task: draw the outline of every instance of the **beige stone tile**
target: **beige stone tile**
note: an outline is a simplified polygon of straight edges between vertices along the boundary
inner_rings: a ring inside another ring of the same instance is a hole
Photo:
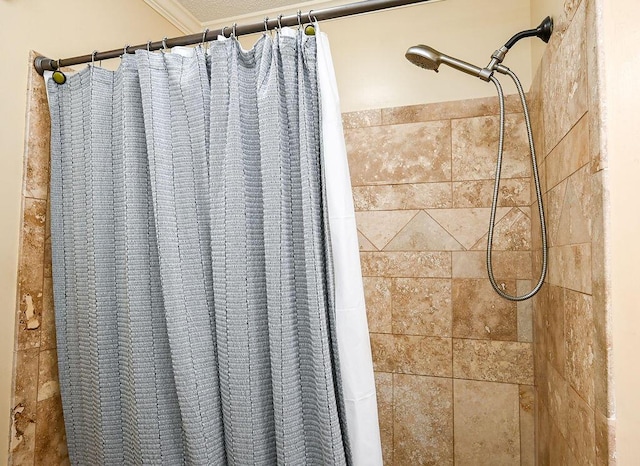
[[[548,246],[555,246],[557,243],[557,233],[562,213],[562,209],[565,202],[566,194],[567,180],[564,180],[553,189],[549,191],[545,199],[544,205],[545,209],[546,220],[548,239]]]
[[[545,160],[546,154],[544,144],[543,96],[542,79],[544,75],[543,70],[543,63],[541,63],[535,75],[529,90],[527,98],[528,105],[535,151],[538,164]]]
[[[382,109],[382,117],[384,125],[427,121],[494,115],[499,115],[499,105],[497,97],[490,97],[486,98],[468,99],[464,100],[444,102]],[[507,95],[505,98],[505,111],[508,113],[521,113],[521,108],[518,95]]]
[[[550,153],[546,160],[548,188],[553,188],[561,181],[565,179],[582,167],[588,164],[590,160],[589,145],[589,137],[588,116],[584,115],[578,122]]]
[[[401,335],[378,334],[372,333],[371,338],[372,355],[374,364],[374,370],[380,372],[387,372],[446,377],[450,377],[452,373],[451,338],[443,338]]]
[[[391,286],[391,279],[378,277],[364,277],[363,281],[369,331],[376,333],[391,333],[392,325]]]
[[[546,341],[547,357],[550,364],[552,364],[562,377],[565,373],[565,356],[566,352],[565,345],[565,320],[564,316],[565,310],[564,289],[556,286],[549,286],[548,291],[548,308],[546,318]]]
[[[533,304],[531,299],[528,300],[517,302],[517,317],[518,341],[523,342],[533,342]],[[516,288],[518,296],[522,296],[531,291],[534,286],[532,280],[516,280]]]
[[[493,192],[494,188],[494,180],[468,180],[466,181],[458,181],[452,183],[453,203],[453,208],[471,208],[490,207],[492,203]],[[499,189],[498,207],[505,207],[526,206],[531,203],[531,197],[530,182],[529,178],[508,178],[501,181]]]
[[[453,373],[455,378],[533,385],[534,380],[533,365],[533,349],[531,343],[461,339],[453,339]]]
[[[564,323],[566,338],[565,344],[566,352],[565,375],[567,380],[579,395],[591,406],[595,406],[594,391],[594,326],[592,302],[592,297],[587,295],[570,290],[565,290],[564,303],[565,301]]]
[[[451,279],[443,279],[399,278],[394,280],[391,293],[393,305],[393,314],[392,328],[394,334],[406,334],[445,337],[451,337],[452,314],[451,295]]]
[[[362,272],[363,276],[405,277],[446,278],[451,276],[451,253],[445,252],[361,252],[361,258]]]
[[[56,349],[40,351],[39,356],[39,370],[37,394],[37,401],[40,402],[49,398],[60,395],[60,391],[58,375],[58,365]]]
[[[49,277],[44,279],[43,292],[42,317],[41,328],[40,350],[52,349],[56,348],[56,339],[55,316],[53,297],[53,287],[52,278]]]
[[[547,365],[547,384],[549,417],[552,424],[557,426],[562,436],[567,439],[568,421],[568,385],[565,380],[555,369],[552,365]]]
[[[439,251],[462,250],[462,245],[454,238],[446,230],[424,211],[420,211],[409,222],[386,246],[384,250],[391,251]]]
[[[395,348],[395,343],[393,335],[389,334],[370,333],[370,340],[371,348],[374,370],[377,372],[392,372],[396,369]]]
[[[506,250],[510,251],[525,250],[531,250],[531,221],[528,215],[520,208],[514,207],[500,220],[496,222],[494,230],[493,243],[493,250]],[[476,250],[485,250],[487,246],[488,233],[479,239],[471,249]]]
[[[426,212],[452,235],[465,249],[470,249],[488,230],[490,215],[490,208],[465,208],[463,209],[430,209]],[[496,222],[502,219],[510,210],[510,208],[498,208],[496,212]]]
[[[444,466],[453,464],[453,392],[451,379],[434,378],[414,375],[394,374],[394,465],[440,465]]]
[[[596,411],[595,416],[595,435],[596,439],[595,443],[596,453],[596,463],[598,466],[615,465],[615,419],[608,419],[601,413]]]
[[[592,294],[591,243],[586,244],[568,245],[549,248],[549,268],[548,283],[561,286],[588,294]]]
[[[532,298],[534,311],[534,354],[535,380],[537,388],[538,398],[538,402],[548,404],[546,388],[547,388],[547,380],[546,369],[547,361],[546,357],[547,351],[546,335],[547,331],[547,320],[546,311],[548,308],[548,285],[543,285],[540,291]]]
[[[380,109],[375,109],[371,110],[367,110],[344,113],[342,116],[342,121],[344,129],[350,129],[381,125],[382,121]]]
[[[537,466],[550,466],[549,459],[550,435],[550,424],[549,417],[546,405],[539,403],[536,406],[536,414],[535,418],[536,424],[536,438],[535,436]]]
[[[589,166],[584,166],[572,175],[567,181],[566,193],[562,211],[557,228],[555,241],[554,245],[577,244],[591,242],[592,220],[593,212],[592,189],[592,184],[590,170]]]
[[[395,372],[409,374],[448,377],[452,377],[452,345],[451,338],[444,338],[401,335],[394,335],[395,351]]]
[[[418,212],[410,210],[397,210],[395,211],[370,211],[356,212],[356,222],[358,230],[378,249],[382,251],[389,241],[397,235]]]
[[[488,279],[452,279],[453,328],[453,337],[497,340],[517,340],[517,315],[516,304],[501,297],[493,290]],[[507,292],[511,294],[515,293],[515,282],[511,280],[503,281]]]
[[[611,333],[610,302],[607,290],[609,285],[605,268],[607,253],[605,249],[605,236],[604,232],[605,220],[605,205],[603,185],[603,178],[605,171],[595,173],[591,176],[592,186],[592,203],[593,207],[592,230],[592,307],[594,323],[594,336],[593,340],[594,350],[594,386],[595,408],[601,412],[607,417],[612,417],[615,410],[613,396],[611,396],[613,384],[613,378],[611,366],[612,337]]]
[[[352,182],[354,186],[408,183],[419,183],[451,180],[451,138],[449,121],[432,122],[390,126],[383,126],[346,130],[345,137]]]
[[[370,186],[353,186],[353,192],[355,211],[388,210],[412,210],[432,208],[450,208],[452,204],[451,197],[451,183],[447,182],[434,183],[404,184]]]
[[[28,79],[26,123],[25,154],[25,166],[23,195],[26,197],[46,200],[48,196],[49,176],[50,130],[50,118],[44,80],[33,67],[29,67]],[[31,51],[31,56],[35,58],[35,54]]]
[[[493,256],[493,264],[494,276],[509,279],[531,279],[531,253],[528,251],[494,251]],[[453,278],[487,278],[486,251],[454,251],[452,254],[452,274]]]
[[[601,88],[603,84],[600,79],[599,74],[602,66],[600,59],[598,42],[599,34],[598,30],[601,22],[597,12],[597,2],[593,0],[587,0],[585,5],[586,27],[587,80],[588,84],[589,104],[589,134],[590,138],[589,145],[592,162],[597,166],[597,170],[601,170],[607,168],[607,159],[602,156],[606,153],[602,148],[601,140],[605,140],[601,136],[604,130],[601,124]]]
[[[15,352],[15,390],[12,402],[11,425],[10,452],[11,464],[19,465],[24,464],[34,464],[36,411],[37,403],[38,371],[38,348],[24,350]]]
[[[453,120],[451,121],[452,139],[452,181],[469,180],[493,179],[495,175],[495,166],[498,147],[499,123],[499,117],[494,116]],[[530,159],[524,117],[520,114],[506,115],[505,124],[505,135],[504,154],[501,178],[520,178],[530,176]]]
[[[36,428],[35,461],[35,465],[69,465],[67,445],[61,400],[59,395],[57,395],[38,402]]]
[[[520,464],[519,405],[518,385],[462,380],[454,380],[454,430],[455,464],[473,466],[481,464],[490,464],[495,466]]]
[[[534,412],[535,408],[535,387],[531,385],[520,385],[519,390],[519,402],[520,408],[519,413],[520,435],[520,446],[521,466],[535,466],[535,416]]]
[[[542,247],[541,225],[540,220],[539,212],[537,202],[531,204],[529,211],[529,217],[531,221],[531,245],[532,251],[541,251]],[[547,206],[543,203],[543,207],[545,210],[545,216],[547,213]],[[543,196],[543,199],[547,196]],[[545,223],[548,224],[548,221]]]
[[[573,125],[584,115],[588,107],[587,65],[586,58],[585,10],[583,2],[563,37],[560,47],[549,55],[549,71],[543,82],[544,100],[545,147],[548,151],[552,150]]]
[[[560,465],[565,466],[581,466],[576,460],[573,454],[570,450],[567,442],[564,436],[553,422],[550,423],[549,444],[549,465],[552,466]]]
[[[18,293],[20,309],[18,317],[16,338],[17,342],[17,350],[38,347],[40,343],[40,332],[42,305],[42,291],[44,275],[43,263],[44,259],[44,251],[46,208],[46,201],[27,198],[24,204],[24,214],[18,278]]]
[[[383,456],[383,461],[385,465],[393,465],[393,374],[379,372],[374,374],[375,378],[377,400],[378,412],[378,419],[380,430],[381,443]]]
[[[51,238],[49,237],[45,240],[44,249],[44,255],[43,274],[46,279],[52,277],[52,257],[51,242]]]
[[[577,461],[577,464],[588,466],[595,465],[595,416],[594,412],[580,396],[569,386],[568,391],[567,409],[568,421],[569,426],[568,431],[567,442],[570,450]]]
[[[359,250],[362,251],[376,251],[378,250],[359,230],[358,233],[358,238]]]

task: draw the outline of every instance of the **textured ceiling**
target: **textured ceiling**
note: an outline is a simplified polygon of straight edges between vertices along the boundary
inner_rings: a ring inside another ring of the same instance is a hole
[[[191,13],[195,18],[204,23],[215,21],[224,18],[229,18],[256,12],[293,5],[297,5],[305,2],[300,0],[293,2],[290,0],[190,0],[175,0],[179,3]]]

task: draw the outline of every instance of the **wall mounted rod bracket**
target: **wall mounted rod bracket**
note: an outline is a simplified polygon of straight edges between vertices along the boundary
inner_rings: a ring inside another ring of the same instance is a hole
[[[316,21],[321,21],[356,15],[427,2],[432,0],[367,0],[354,3],[323,9],[311,10],[305,16]],[[215,40],[220,35],[227,37],[231,34],[231,27],[188,35],[126,47],[126,53],[133,53],[137,50],[147,50],[152,51],[178,46],[186,46]],[[43,75],[44,71],[54,71],[62,67],[69,66],[120,57],[125,51],[122,46],[113,50],[69,58],[60,59],[56,60],[41,56],[35,57],[34,66],[39,74]],[[272,30],[282,26],[295,26],[299,24],[300,16],[296,13],[289,15],[244,25],[238,25],[235,29],[236,36],[258,33],[268,30]]]

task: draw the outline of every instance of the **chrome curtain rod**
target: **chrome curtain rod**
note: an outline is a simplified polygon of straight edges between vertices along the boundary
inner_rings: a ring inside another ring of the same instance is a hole
[[[322,21],[388,9],[397,7],[426,2],[431,0],[368,0],[319,10],[311,10],[307,13],[299,13],[286,16],[281,15],[271,19],[267,18],[263,21],[250,24],[234,26],[233,31],[236,36],[251,34],[274,29],[284,26],[294,26],[306,20]],[[104,52],[99,52],[75,57],[56,60],[41,56],[34,58],[34,66],[41,76],[45,70],[54,71],[61,67],[120,57],[124,53],[133,53],[137,50],[146,49],[152,51],[179,46],[186,46],[214,40],[220,35],[227,37],[232,34],[232,27],[226,26],[221,29],[171,38],[166,38],[162,40],[133,46],[129,46]]]

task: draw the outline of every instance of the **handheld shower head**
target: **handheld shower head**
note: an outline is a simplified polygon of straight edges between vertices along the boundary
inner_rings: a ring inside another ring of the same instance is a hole
[[[464,61],[446,55],[426,45],[419,45],[411,47],[407,50],[405,56],[409,61],[415,65],[425,69],[433,70],[437,72],[441,63],[447,64],[453,68],[479,78],[485,81],[489,81],[495,70],[501,73],[506,73],[507,68],[501,65],[506,54],[513,45],[522,38],[535,36],[547,43],[553,30],[553,21],[550,17],[546,17],[536,29],[525,30],[516,34],[502,47],[494,52],[489,63],[484,69]]]
[[[404,56],[412,63],[422,68],[437,71],[441,63],[443,63],[451,67],[482,79],[487,80],[490,74],[485,70],[479,67],[458,59],[446,55],[426,45],[418,45],[409,48]]]
[[[405,56],[411,63],[419,67],[437,72],[441,62],[441,54],[433,48],[425,45],[417,45],[419,46],[414,46],[408,49]]]

